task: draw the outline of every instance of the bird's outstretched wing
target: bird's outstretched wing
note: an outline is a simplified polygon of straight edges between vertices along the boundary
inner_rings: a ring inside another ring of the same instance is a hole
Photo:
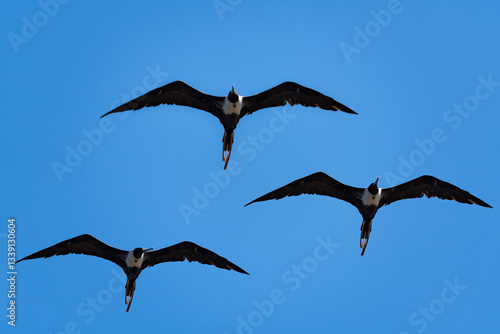
[[[221,107],[224,101],[224,97],[218,97],[206,94],[192,87],[181,81],[176,81],[153,90],[116,108],[101,116],[101,118],[110,114],[130,110],[136,110],[147,107],[157,106],[161,104],[176,105],[186,106],[206,111],[212,114],[220,119],[222,114]]]
[[[342,111],[347,113],[356,114],[353,110],[331,98],[316,91],[293,82],[285,82],[280,85],[255,95],[244,97],[244,101],[240,115],[240,117],[246,114],[250,114],[260,109],[286,105],[284,104],[288,103],[291,105],[299,104],[308,107],[318,107],[325,110]]]
[[[480,199],[472,195],[468,192],[457,187],[451,184],[438,179],[432,176],[425,175],[391,188],[382,189],[381,198],[378,206],[380,207],[402,199],[419,198],[425,194],[428,198],[436,196],[441,199],[454,200],[461,203],[472,204],[476,204],[485,207],[492,207]]]
[[[56,255],[79,254],[91,255],[103,258],[113,262],[120,266],[123,264],[123,259],[127,256],[127,251],[120,250],[110,246],[100,241],[94,237],[88,234],[84,234],[61,242],[25,257],[17,261],[18,262],[25,260],[40,258],[47,258]]]
[[[160,263],[166,262],[183,261],[186,259],[190,262],[194,261],[204,264],[214,265],[219,268],[230,270],[234,270],[241,273],[248,274],[248,273],[236,265],[226,259],[207,249],[197,245],[194,243],[186,241],[155,251],[144,253],[144,261],[142,265],[142,269],[148,266],[153,266]]]
[[[289,196],[297,196],[303,194],[316,194],[334,197],[348,202],[357,207],[358,207],[364,188],[357,188],[346,185],[334,179],[328,175],[322,172],[318,172],[292,182],[286,185],[260,197],[252,201],[245,205],[246,206],[255,202],[264,201],[274,199],[280,199]]]

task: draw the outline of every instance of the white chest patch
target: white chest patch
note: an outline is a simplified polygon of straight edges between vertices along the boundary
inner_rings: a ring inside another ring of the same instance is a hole
[[[139,259],[136,259],[133,255],[133,251],[130,251],[127,256],[125,260],[127,266],[130,267],[141,267],[144,259],[144,255],[143,253]]]
[[[380,201],[381,194],[381,190],[379,187],[378,193],[375,195],[370,194],[368,190],[366,189],[365,189],[363,194],[362,199],[363,204],[367,206],[372,205],[378,206],[378,205]]]
[[[239,115],[241,110],[242,104],[242,96],[239,96],[239,100],[235,103],[231,103],[226,96],[223,107],[224,114],[228,115],[233,114]]]

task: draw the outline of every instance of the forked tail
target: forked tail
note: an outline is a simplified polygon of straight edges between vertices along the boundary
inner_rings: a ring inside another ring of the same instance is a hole
[[[125,304],[128,305],[126,312],[128,312],[130,308],[132,301],[135,289],[135,286],[136,280],[131,281],[127,279],[126,288]],[[129,299],[126,298],[129,297]]]
[[[223,138],[223,145],[222,160],[225,161],[224,169],[226,169],[228,164],[231,153],[234,136],[234,129],[230,134],[225,130]],[[226,153],[226,151],[228,153],[226,158],[225,154]]]
[[[360,248],[362,248],[362,252],[361,255],[362,257],[364,253],[368,242],[371,230],[372,221],[366,222],[366,220],[363,220],[361,227]]]

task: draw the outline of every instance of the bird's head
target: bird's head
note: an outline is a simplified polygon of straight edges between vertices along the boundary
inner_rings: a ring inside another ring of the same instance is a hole
[[[232,88],[232,89],[228,94],[228,99],[231,103],[235,103],[239,100],[239,96],[236,92],[233,83]]]
[[[134,258],[138,259],[142,257],[143,254],[149,251],[155,249],[153,248],[144,249],[142,248],[136,248],[133,250],[133,254]]]
[[[376,181],[371,184],[370,185],[368,188],[368,192],[373,195],[375,195],[377,194],[379,189],[378,186],[379,177],[377,177]]]

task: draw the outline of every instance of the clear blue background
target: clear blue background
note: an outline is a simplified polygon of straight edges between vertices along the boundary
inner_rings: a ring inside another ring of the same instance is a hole
[[[2,330],[20,333],[127,333],[167,331],[171,333],[473,333],[491,332],[499,329],[499,228],[498,221],[500,86],[483,87],[479,78],[500,82],[500,5],[490,0],[464,3],[405,1],[340,2],[258,1],[98,3],[73,2],[45,8],[40,2],[6,2],[1,12],[2,75],[0,208],[1,212],[0,246],[6,259],[7,218],[16,217],[17,259],[64,240],[87,232],[117,248],[162,247],[189,240],[214,251],[247,270],[250,276],[195,263],[167,263],[145,270],[139,278],[131,312],[125,313],[123,284],[115,277],[121,270],[112,263],[97,258],[74,255],[19,263],[16,285],[17,329],[7,325],[6,310],[2,311]],[[359,116],[298,106],[263,110],[244,118],[236,128],[231,174],[221,174],[222,126],[211,114],[185,107],[164,106],[108,116],[105,124],[98,117],[148,88],[158,87],[179,79],[208,94],[225,96],[233,83],[240,95],[253,95],[288,80],[319,90],[358,111]],[[380,176],[380,186],[387,187],[428,173],[465,189],[496,208],[490,209],[434,199],[404,200],[381,209],[374,221],[372,234],[364,257],[358,246],[361,215],[348,203],[321,196],[303,196],[242,206],[256,197],[316,171],[323,171],[342,182],[364,188]],[[316,253],[319,238],[337,243],[333,253]],[[453,112],[453,106],[468,103],[468,118]],[[261,150],[249,154],[249,138],[257,136]],[[0,285],[3,306],[8,304],[6,279]],[[277,122],[276,112],[289,114],[288,124]],[[68,151],[84,152],[67,165]],[[291,271],[293,266],[307,266],[302,276]],[[54,165],[67,167],[58,177]],[[433,130],[442,134],[431,144]],[[271,124],[281,125],[281,131],[271,131]],[[208,196],[205,201],[194,196],[198,192]],[[459,290],[449,290],[448,285],[459,284]],[[93,132],[94,144],[84,135]],[[194,210],[184,217],[181,208]],[[37,32],[27,26],[34,23],[38,25]],[[219,175],[218,187],[212,176]],[[94,310],[88,303],[97,300]]]

